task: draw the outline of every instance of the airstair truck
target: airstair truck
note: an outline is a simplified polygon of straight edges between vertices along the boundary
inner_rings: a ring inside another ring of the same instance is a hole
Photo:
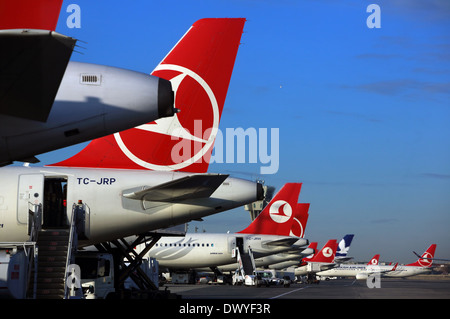
[[[108,253],[88,251],[86,252],[78,252],[75,259],[75,263],[80,267],[81,273],[81,285],[85,299],[134,298],[149,298],[148,291],[141,290],[132,279],[128,278],[123,285],[119,285],[118,282],[120,275],[116,268],[119,265],[114,260],[114,256]],[[153,283],[157,288],[159,279],[158,264],[154,258],[143,259],[140,268]]]

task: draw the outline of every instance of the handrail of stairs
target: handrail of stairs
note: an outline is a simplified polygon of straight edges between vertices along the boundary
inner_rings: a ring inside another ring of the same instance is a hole
[[[77,250],[78,242],[78,231],[79,221],[84,219],[85,205],[80,200],[78,204],[74,203],[72,209],[72,214],[70,222],[70,231],[66,263],[66,271],[65,282],[64,299],[67,299],[76,295],[74,289],[77,285],[80,289],[81,287],[80,278],[75,277],[78,275],[73,273],[74,269],[68,269],[70,265],[73,265],[75,260],[75,254]],[[75,280],[75,283],[69,283],[66,281],[70,278]],[[71,276],[67,276],[69,271],[72,271]]]
[[[31,276],[32,270],[37,268],[37,249],[36,245],[38,234],[41,229],[42,219],[42,204],[30,204],[32,209],[29,209],[29,239],[28,244],[26,249],[24,246],[24,251],[28,259],[27,270],[27,288],[29,288],[28,286],[31,282]],[[34,275],[32,297],[35,298],[36,296],[36,277],[37,273],[35,270]]]

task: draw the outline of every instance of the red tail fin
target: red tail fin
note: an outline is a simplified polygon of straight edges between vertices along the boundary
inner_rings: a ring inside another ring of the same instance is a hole
[[[318,253],[310,260],[308,261],[313,262],[317,262],[332,263],[334,259],[336,253],[337,245],[337,240],[335,239],[330,239],[332,240],[328,240],[328,241]]]
[[[313,253],[314,256],[317,252],[318,243],[316,242],[311,242],[308,247],[309,248],[314,249],[315,251],[314,255]]]
[[[246,19],[236,18],[220,18],[216,19],[203,19],[196,22],[155,69],[151,74],[171,81],[175,96],[175,107],[181,111],[171,118],[165,118],[131,129],[92,141],[81,152],[70,158],[54,165],[59,166],[92,167],[134,169],[147,169],[165,171],[183,171],[203,173],[207,170],[228,88],[244,25]]]
[[[313,254],[306,257],[302,258],[299,266],[303,266],[307,264],[308,260],[309,261],[318,253],[317,250],[318,243],[316,242],[311,242],[308,246],[308,248],[315,250]]]
[[[378,265],[379,263],[379,259],[380,255],[378,254],[376,254],[368,263],[367,265]]]
[[[436,248],[436,244],[433,244],[428,247],[428,248],[415,263],[412,263],[405,266],[409,266],[426,267],[431,267],[432,263],[432,258],[434,258]],[[429,258],[431,259],[426,259]]]
[[[0,1],[0,30],[5,29],[35,29],[55,31],[63,0],[22,0],[18,1]]]
[[[302,183],[286,183],[252,223],[245,229],[239,232],[240,233],[275,235],[287,236],[291,235],[292,223],[294,219],[294,214],[297,210],[297,203]]]

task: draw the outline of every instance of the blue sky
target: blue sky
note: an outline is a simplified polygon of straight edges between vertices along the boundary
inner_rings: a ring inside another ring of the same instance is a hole
[[[381,260],[408,263],[416,259],[412,251],[422,252],[432,243],[436,243],[438,258],[450,258],[450,102],[450,3],[446,0],[333,1],[329,0],[279,1],[234,0],[222,1],[187,0],[181,1],[105,1],[70,0],[63,3],[57,31],[84,41],[71,60],[110,65],[149,73],[196,20],[206,17],[243,17],[247,18],[221,122],[220,128],[279,128],[279,170],[275,175],[259,175],[260,164],[211,164],[210,171],[251,179],[259,178],[279,189],[285,182],[304,182],[299,201],[312,203],[306,237],[322,245],[330,238],[341,239],[347,232],[356,234],[349,254],[360,260],[367,260],[377,253],[381,254]],[[209,232],[239,231],[248,225],[250,218],[242,208],[205,218],[203,222],[192,223],[190,231],[196,226]],[[42,164],[54,163],[75,153],[86,144],[41,155]],[[73,2],[81,7],[81,28],[68,28],[66,7]],[[366,20],[370,14],[365,11],[370,3],[378,4],[381,10],[381,28],[368,28]]]

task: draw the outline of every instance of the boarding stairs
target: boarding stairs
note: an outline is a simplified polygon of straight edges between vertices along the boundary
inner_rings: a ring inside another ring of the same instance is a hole
[[[66,266],[70,233],[69,229],[48,229],[39,231],[37,243],[38,251],[38,258],[36,276],[36,299],[63,299],[65,295],[65,288]]]
[[[69,226],[43,229],[40,229],[37,234],[36,244],[37,254],[33,272],[30,277],[30,283],[28,287],[28,294],[30,298],[37,299],[67,299],[75,295],[73,288],[73,283],[66,283],[66,279],[74,278],[74,276],[68,276],[67,270],[69,265],[74,264],[74,255],[77,249],[78,237],[79,232],[77,225],[83,224],[85,213],[85,205],[81,204],[74,204],[72,210],[72,214]]]
[[[243,278],[247,275],[255,275],[256,271],[256,268],[252,250],[251,249],[249,245],[247,252],[246,253],[242,247],[236,247],[237,260],[239,265],[239,270]]]

